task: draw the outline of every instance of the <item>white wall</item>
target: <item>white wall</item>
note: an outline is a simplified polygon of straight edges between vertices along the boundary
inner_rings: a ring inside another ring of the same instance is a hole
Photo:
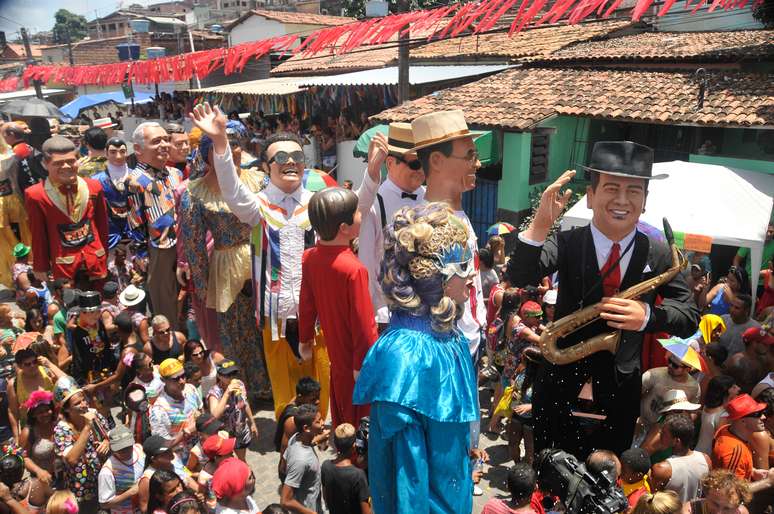
[[[242,43],[256,41],[267,38],[285,35],[287,33],[286,26],[282,23],[273,20],[269,20],[260,16],[254,15],[248,18],[231,30],[229,36],[229,43],[231,47]]]

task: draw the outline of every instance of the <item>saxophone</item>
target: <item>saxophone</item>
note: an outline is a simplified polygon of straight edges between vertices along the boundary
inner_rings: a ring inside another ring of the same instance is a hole
[[[615,353],[619,344],[621,331],[603,333],[580,342],[570,347],[563,349],[557,347],[558,340],[597,320],[601,312],[601,303],[596,303],[566,316],[554,322],[548,324],[541,335],[539,345],[545,358],[554,365],[563,365],[578,361],[592,354],[603,350]],[[671,250],[672,260],[672,266],[664,272],[654,277],[637,284],[616,295],[617,298],[630,299],[635,299],[648,292],[652,291],[671,280],[686,267],[687,261],[674,242],[674,236],[668,221],[664,217],[663,222],[665,235]]]

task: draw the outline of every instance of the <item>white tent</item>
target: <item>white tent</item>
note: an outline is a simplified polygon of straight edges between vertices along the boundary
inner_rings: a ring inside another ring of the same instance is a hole
[[[650,181],[645,213],[641,216],[641,220],[659,229],[663,227],[662,219],[666,217],[674,231],[712,237],[712,243],[750,248],[751,269],[753,292],[758,279],[767,228],[771,217],[774,192],[774,175],[707,164],[674,161],[653,164],[653,174],[668,173],[668,179]],[[586,195],[561,218],[562,230],[588,224],[593,212],[586,207]]]

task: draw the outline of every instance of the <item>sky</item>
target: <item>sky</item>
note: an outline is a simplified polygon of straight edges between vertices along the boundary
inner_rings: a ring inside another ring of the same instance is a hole
[[[98,16],[102,17],[114,11],[122,6],[127,6],[134,3],[146,5],[160,0],[42,0],[0,0],[0,31],[5,31],[8,40],[13,40],[19,37],[18,33],[21,26],[26,27],[31,34],[41,31],[50,30],[54,24],[54,15],[58,9],[63,8],[75,13],[85,16],[87,20],[92,20]]]

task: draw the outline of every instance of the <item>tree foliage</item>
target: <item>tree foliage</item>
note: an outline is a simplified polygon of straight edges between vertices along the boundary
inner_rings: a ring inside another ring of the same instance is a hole
[[[87,25],[87,21],[85,17],[81,15],[77,15],[65,9],[59,9],[55,14],[55,24],[52,30],[54,41],[58,44],[63,44],[67,42],[69,33],[70,41],[74,42],[82,39],[88,34]]]
[[[768,28],[774,28],[774,0],[765,0],[753,9],[753,17],[762,23]]]

